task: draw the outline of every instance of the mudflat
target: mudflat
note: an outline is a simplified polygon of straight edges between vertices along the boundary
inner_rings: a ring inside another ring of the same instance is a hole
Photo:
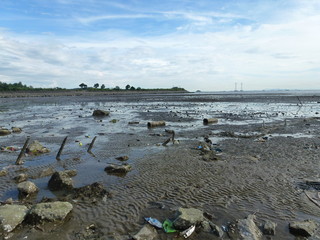
[[[190,207],[203,210],[215,224],[226,227],[230,223],[254,213],[258,225],[268,220],[277,223],[275,239],[295,239],[287,227],[291,221],[302,221],[308,219],[319,221],[320,207],[306,195],[306,191],[317,193],[318,187],[317,182],[319,178],[320,126],[320,96],[319,92],[277,93],[252,93],[239,92],[215,94],[182,93],[71,95],[49,93],[45,97],[22,95],[18,97],[5,95],[0,101],[0,111],[1,127],[9,130],[13,127],[22,128],[21,132],[0,136],[0,146],[7,151],[1,151],[0,169],[8,171],[6,175],[0,177],[0,199],[3,203],[9,198],[20,204],[31,205],[45,198],[62,199],[66,192],[48,190],[49,177],[38,177],[48,167],[58,171],[76,169],[77,175],[72,178],[77,188],[99,182],[106,188],[111,197],[100,199],[83,199],[71,200],[74,209],[63,222],[34,227],[23,223],[9,235],[10,239],[107,239],[129,239],[140,230],[145,223],[144,217],[153,217],[163,222],[166,218],[173,218],[176,209],[180,207]],[[15,177],[23,171],[39,188],[37,195],[27,200],[19,200]],[[15,165],[19,151],[29,135],[31,141],[36,140],[51,151],[43,154],[23,156],[23,165]],[[122,165],[121,156],[133,169],[126,174],[109,174],[103,169],[110,164]],[[188,239],[220,239],[213,234],[197,231]],[[175,239],[176,235],[158,230],[158,239]],[[96,109],[110,112],[109,116],[103,117],[91,116]],[[148,128],[147,123],[153,121],[165,121],[165,126]],[[68,136],[59,161],[55,158],[63,139]],[[203,118],[218,118],[218,123],[203,125]],[[86,151],[96,135],[97,137],[90,154]],[[175,132],[174,140],[162,145],[171,135]],[[210,154],[202,149],[208,146]],[[226,233],[223,239],[230,239]]]

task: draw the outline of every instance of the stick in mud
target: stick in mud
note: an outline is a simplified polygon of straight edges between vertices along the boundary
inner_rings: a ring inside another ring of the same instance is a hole
[[[23,163],[22,158],[25,152],[28,145],[28,143],[30,139],[30,137],[27,137],[27,139],[23,147],[20,152],[18,157],[15,163],[17,165],[22,165]]]
[[[56,156],[56,160],[61,160],[60,157],[60,156],[65,145],[66,141],[68,137],[69,136],[66,136],[63,141],[58,152]]]
[[[161,145],[166,146],[167,144],[168,143],[169,143],[171,139],[172,138],[169,138]]]
[[[95,136],[89,146],[87,151],[88,153],[92,153],[91,150],[94,144],[97,137],[98,136]]]

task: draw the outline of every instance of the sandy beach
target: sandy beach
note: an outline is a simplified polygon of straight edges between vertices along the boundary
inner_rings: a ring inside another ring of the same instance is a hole
[[[10,197],[15,202],[29,205],[40,201],[44,198],[56,199],[63,198],[66,193],[49,191],[47,184],[51,176],[37,177],[42,170],[50,167],[57,171],[77,169],[77,174],[73,179],[75,188],[98,182],[110,193],[110,198],[93,200],[72,200],[73,210],[64,221],[58,224],[48,224],[38,227],[22,224],[9,234],[9,239],[113,239],[122,240],[129,239],[145,225],[144,217],[153,217],[162,221],[173,216],[178,207],[190,207],[199,209],[212,217],[212,222],[220,226],[226,226],[232,222],[254,213],[259,224],[269,220],[277,224],[274,239],[298,239],[289,232],[288,225],[291,221],[300,221],[311,219],[319,222],[320,208],[306,196],[305,191],[317,192],[317,187],[306,185],[308,179],[319,180],[320,118],[320,93],[251,93],[239,92],[214,94],[184,93],[103,94],[95,95],[89,94],[68,96],[64,94],[47,93],[42,96],[14,95],[1,94],[0,103],[1,128],[19,127],[23,132],[0,136],[0,147],[11,146],[22,147],[27,137],[32,141],[37,140],[51,151],[35,156],[25,156],[23,165],[14,165],[20,151],[1,152],[0,168],[8,171],[7,175],[0,177],[0,199],[3,203]],[[41,189],[36,196],[21,202],[18,197],[17,183],[12,179],[23,171]],[[103,169],[111,163],[121,164],[115,157],[128,156],[127,162],[133,170],[122,176],[108,174]],[[221,239],[213,234],[197,231],[188,239]],[[92,117],[92,112],[97,109],[109,111],[110,115],[103,118]],[[151,128],[146,127],[149,121],[166,121],[166,126]],[[177,239],[175,234],[167,234],[158,229],[158,239]],[[56,155],[65,136],[69,136],[59,162]],[[203,118],[218,118],[218,123],[203,125]],[[212,155],[208,156],[201,149],[206,141],[210,146]],[[175,144],[171,141],[165,146],[161,145],[171,136],[170,130],[175,131]],[[91,154],[87,153],[87,147],[97,135]],[[95,231],[88,231],[88,226],[95,225]],[[234,239],[226,233],[222,239]],[[271,239],[264,235],[261,239]]]

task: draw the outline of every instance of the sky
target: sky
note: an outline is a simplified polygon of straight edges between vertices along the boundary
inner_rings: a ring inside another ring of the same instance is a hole
[[[190,91],[223,91],[234,90],[236,84],[239,91],[242,84],[243,90],[287,89],[320,89],[320,0],[314,0],[91,0],[0,0],[0,81],[10,83],[20,82],[35,87],[49,87],[78,88],[82,82],[92,87],[95,83],[104,84],[108,89],[119,85],[122,89],[128,84],[135,87],[150,88],[161,88],[182,87]]]

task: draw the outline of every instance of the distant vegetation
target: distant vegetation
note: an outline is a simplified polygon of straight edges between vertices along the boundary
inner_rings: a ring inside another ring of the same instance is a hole
[[[179,87],[166,88],[146,89],[139,87],[130,86],[129,84],[127,85],[122,89],[121,87],[117,86],[111,88],[107,88],[104,84],[95,83],[92,87],[88,87],[85,83],[81,83],[78,88],[72,89],[58,88],[60,87],[52,88],[33,88],[35,87],[25,85],[20,82],[18,83],[5,83],[0,81],[0,91],[76,91],[84,91],[82,90],[89,91],[141,91],[187,91],[183,88]]]

